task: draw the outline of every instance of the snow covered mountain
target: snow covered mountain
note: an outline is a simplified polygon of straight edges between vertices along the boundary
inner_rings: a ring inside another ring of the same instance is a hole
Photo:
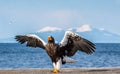
[[[78,33],[79,35],[93,42],[98,43],[120,43],[120,35],[119,35],[112,33],[109,32],[104,30],[93,29],[90,31],[81,32],[77,32],[77,30],[75,29],[71,29],[70,31]],[[62,39],[64,35],[65,31],[63,30],[58,30],[60,31],[56,30],[58,31],[51,31],[41,32],[33,33],[41,37],[45,40],[47,40],[47,36],[51,35],[52,36],[56,39],[57,42],[60,42]]]
[[[79,28],[71,28],[67,29],[67,30],[78,33],[80,36],[85,38],[95,43],[120,43],[120,35],[115,34],[110,32],[103,29],[97,29],[91,28],[87,25],[85,25]],[[60,42],[62,39],[66,30],[60,29],[61,28],[51,27],[48,27],[44,28],[39,30],[39,31],[31,33],[31,34],[35,34],[39,36],[44,40],[47,41],[47,37],[51,35],[52,36],[55,38],[56,42]],[[0,43],[6,43],[13,42],[11,43],[16,42],[14,38],[16,36],[14,36],[10,38],[0,39]]]

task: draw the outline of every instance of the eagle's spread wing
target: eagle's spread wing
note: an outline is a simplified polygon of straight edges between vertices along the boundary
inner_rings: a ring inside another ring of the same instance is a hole
[[[88,54],[89,54],[93,53],[95,49],[95,45],[91,42],[86,39],[81,37],[76,33],[70,32],[71,31],[66,31],[65,35],[64,35],[63,39],[60,43],[60,49],[63,53],[64,52],[65,55],[69,56],[73,56],[77,51],[78,50],[79,50]]]
[[[28,44],[25,46],[35,47],[39,47],[45,49],[45,47],[46,43],[39,37],[37,35],[31,34],[27,34],[29,35],[18,35],[14,38],[22,44],[26,42]]]

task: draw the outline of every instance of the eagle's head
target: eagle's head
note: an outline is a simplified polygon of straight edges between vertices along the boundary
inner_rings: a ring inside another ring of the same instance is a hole
[[[54,38],[52,36],[48,36],[48,43],[55,43]]]

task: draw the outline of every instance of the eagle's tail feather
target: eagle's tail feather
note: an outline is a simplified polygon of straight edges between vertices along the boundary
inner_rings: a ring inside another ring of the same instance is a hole
[[[65,56],[64,57],[62,61],[63,61],[63,64],[68,63],[73,63],[77,62],[77,61],[69,57]]]

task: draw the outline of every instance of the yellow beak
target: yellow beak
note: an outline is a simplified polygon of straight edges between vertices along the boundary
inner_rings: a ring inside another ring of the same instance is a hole
[[[52,40],[51,36],[48,36],[48,41]]]

